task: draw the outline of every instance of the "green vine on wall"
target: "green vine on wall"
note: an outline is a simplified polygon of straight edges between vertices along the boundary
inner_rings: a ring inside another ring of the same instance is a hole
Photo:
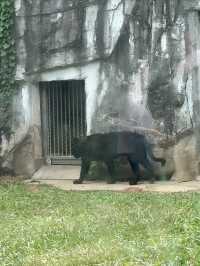
[[[16,62],[16,53],[14,31],[14,0],[1,0],[0,3],[0,135],[3,134],[9,136],[11,132],[12,116],[12,106],[13,96],[16,90],[15,78]]]

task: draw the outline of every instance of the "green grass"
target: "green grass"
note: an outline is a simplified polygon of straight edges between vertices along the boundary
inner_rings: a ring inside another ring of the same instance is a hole
[[[200,194],[190,193],[166,194],[140,193],[85,192],[67,192],[41,185],[38,189],[29,189],[24,185],[17,184],[0,186],[0,265],[29,266],[46,265],[44,266],[71,265],[77,266],[98,265],[114,266],[129,265],[200,265]]]

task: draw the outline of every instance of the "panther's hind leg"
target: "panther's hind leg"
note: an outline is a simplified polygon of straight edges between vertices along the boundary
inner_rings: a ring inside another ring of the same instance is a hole
[[[114,174],[114,164],[113,160],[110,160],[105,162],[106,163],[109,175],[109,179],[107,181],[108,184],[114,184],[116,182]]]
[[[155,178],[153,169],[152,165],[148,159],[147,158],[142,162],[141,163],[145,168],[147,170],[150,177],[150,179],[149,177],[150,183],[154,183],[155,182]]]
[[[136,185],[138,183],[140,174],[139,171],[139,164],[130,157],[132,156],[128,156],[128,160],[132,170],[132,175],[129,179],[129,184],[132,185]]]

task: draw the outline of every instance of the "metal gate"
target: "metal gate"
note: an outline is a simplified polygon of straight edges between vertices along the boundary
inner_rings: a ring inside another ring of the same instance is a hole
[[[72,138],[76,137],[85,136],[86,134],[86,106],[85,85],[84,80],[71,80],[67,81],[60,81],[44,82],[40,82],[42,120],[43,136],[43,147],[44,153],[47,163],[56,164],[65,164],[80,163],[80,161],[75,160],[71,153]]]

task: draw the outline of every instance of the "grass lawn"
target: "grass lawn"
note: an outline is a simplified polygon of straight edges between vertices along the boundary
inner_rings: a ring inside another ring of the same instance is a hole
[[[143,193],[83,192],[67,192],[45,186],[35,187],[30,187],[18,184],[12,185],[0,185],[0,265],[26,266],[49,265],[75,265],[107,265],[119,266],[128,265],[200,265],[200,194],[194,193],[163,194]]]

